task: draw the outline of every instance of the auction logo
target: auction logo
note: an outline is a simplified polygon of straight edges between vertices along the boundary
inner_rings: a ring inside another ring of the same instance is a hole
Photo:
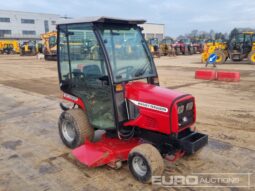
[[[244,187],[249,188],[250,186],[250,179],[251,173],[193,173],[193,174],[185,176],[180,175],[162,176],[152,176],[152,184],[154,185],[158,185],[164,187]]]

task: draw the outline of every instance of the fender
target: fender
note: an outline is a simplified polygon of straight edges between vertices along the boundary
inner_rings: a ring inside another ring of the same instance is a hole
[[[64,99],[73,103],[77,105],[82,109],[85,110],[85,106],[82,100],[80,100],[82,99],[75,96],[65,93],[63,93],[63,99]]]

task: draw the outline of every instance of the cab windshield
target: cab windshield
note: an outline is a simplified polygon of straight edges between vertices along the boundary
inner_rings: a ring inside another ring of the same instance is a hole
[[[156,72],[154,67],[152,58],[147,47],[146,42],[143,38],[139,27],[126,25],[121,26],[107,25],[102,25],[100,28],[100,33],[101,33],[104,45],[106,48],[110,61],[113,77],[114,82],[118,83],[120,82],[139,79],[154,76]]]

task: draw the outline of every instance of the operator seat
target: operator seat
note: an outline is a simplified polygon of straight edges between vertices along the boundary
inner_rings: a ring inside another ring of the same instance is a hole
[[[93,78],[102,76],[102,74],[100,70],[99,66],[95,65],[88,65],[83,67],[83,72],[86,78]]]

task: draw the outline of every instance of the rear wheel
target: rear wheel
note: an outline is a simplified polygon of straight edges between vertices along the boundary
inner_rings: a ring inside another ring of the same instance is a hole
[[[250,52],[248,56],[248,60],[249,60],[251,64],[255,64],[255,50],[254,50]]]
[[[184,55],[189,55],[190,53],[189,49],[186,45],[184,48]]]
[[[131,172],[135,178],[139,181],[144,183],[148,183],[152,181],[151,180],[152,176],[157,175],[162,175],[164,168],[164,164],[162,156],[156,148],[150,144],[142,144],[138,146],[137,146],[130,151],[128,158],[128,165]]]
[[[226,59],[226,56],[223,51],[219,50],[215,50],[214,54],[216,54],[217,55],[216,64],[221,64],[225,63]]]
[[[181,53],[180,47],[177,47],[176,50],[176,55],[180,55]]]
[[[94,135],[94,130],[90,125],[86,115],[81,109],[73,109],[62,112],[59,118],[58,126],[59,130],[59,133],[63,143],[68,147],[71,148],[75,148],[79,146],[84,143],[86,139],[91,140],[93,139]]]

